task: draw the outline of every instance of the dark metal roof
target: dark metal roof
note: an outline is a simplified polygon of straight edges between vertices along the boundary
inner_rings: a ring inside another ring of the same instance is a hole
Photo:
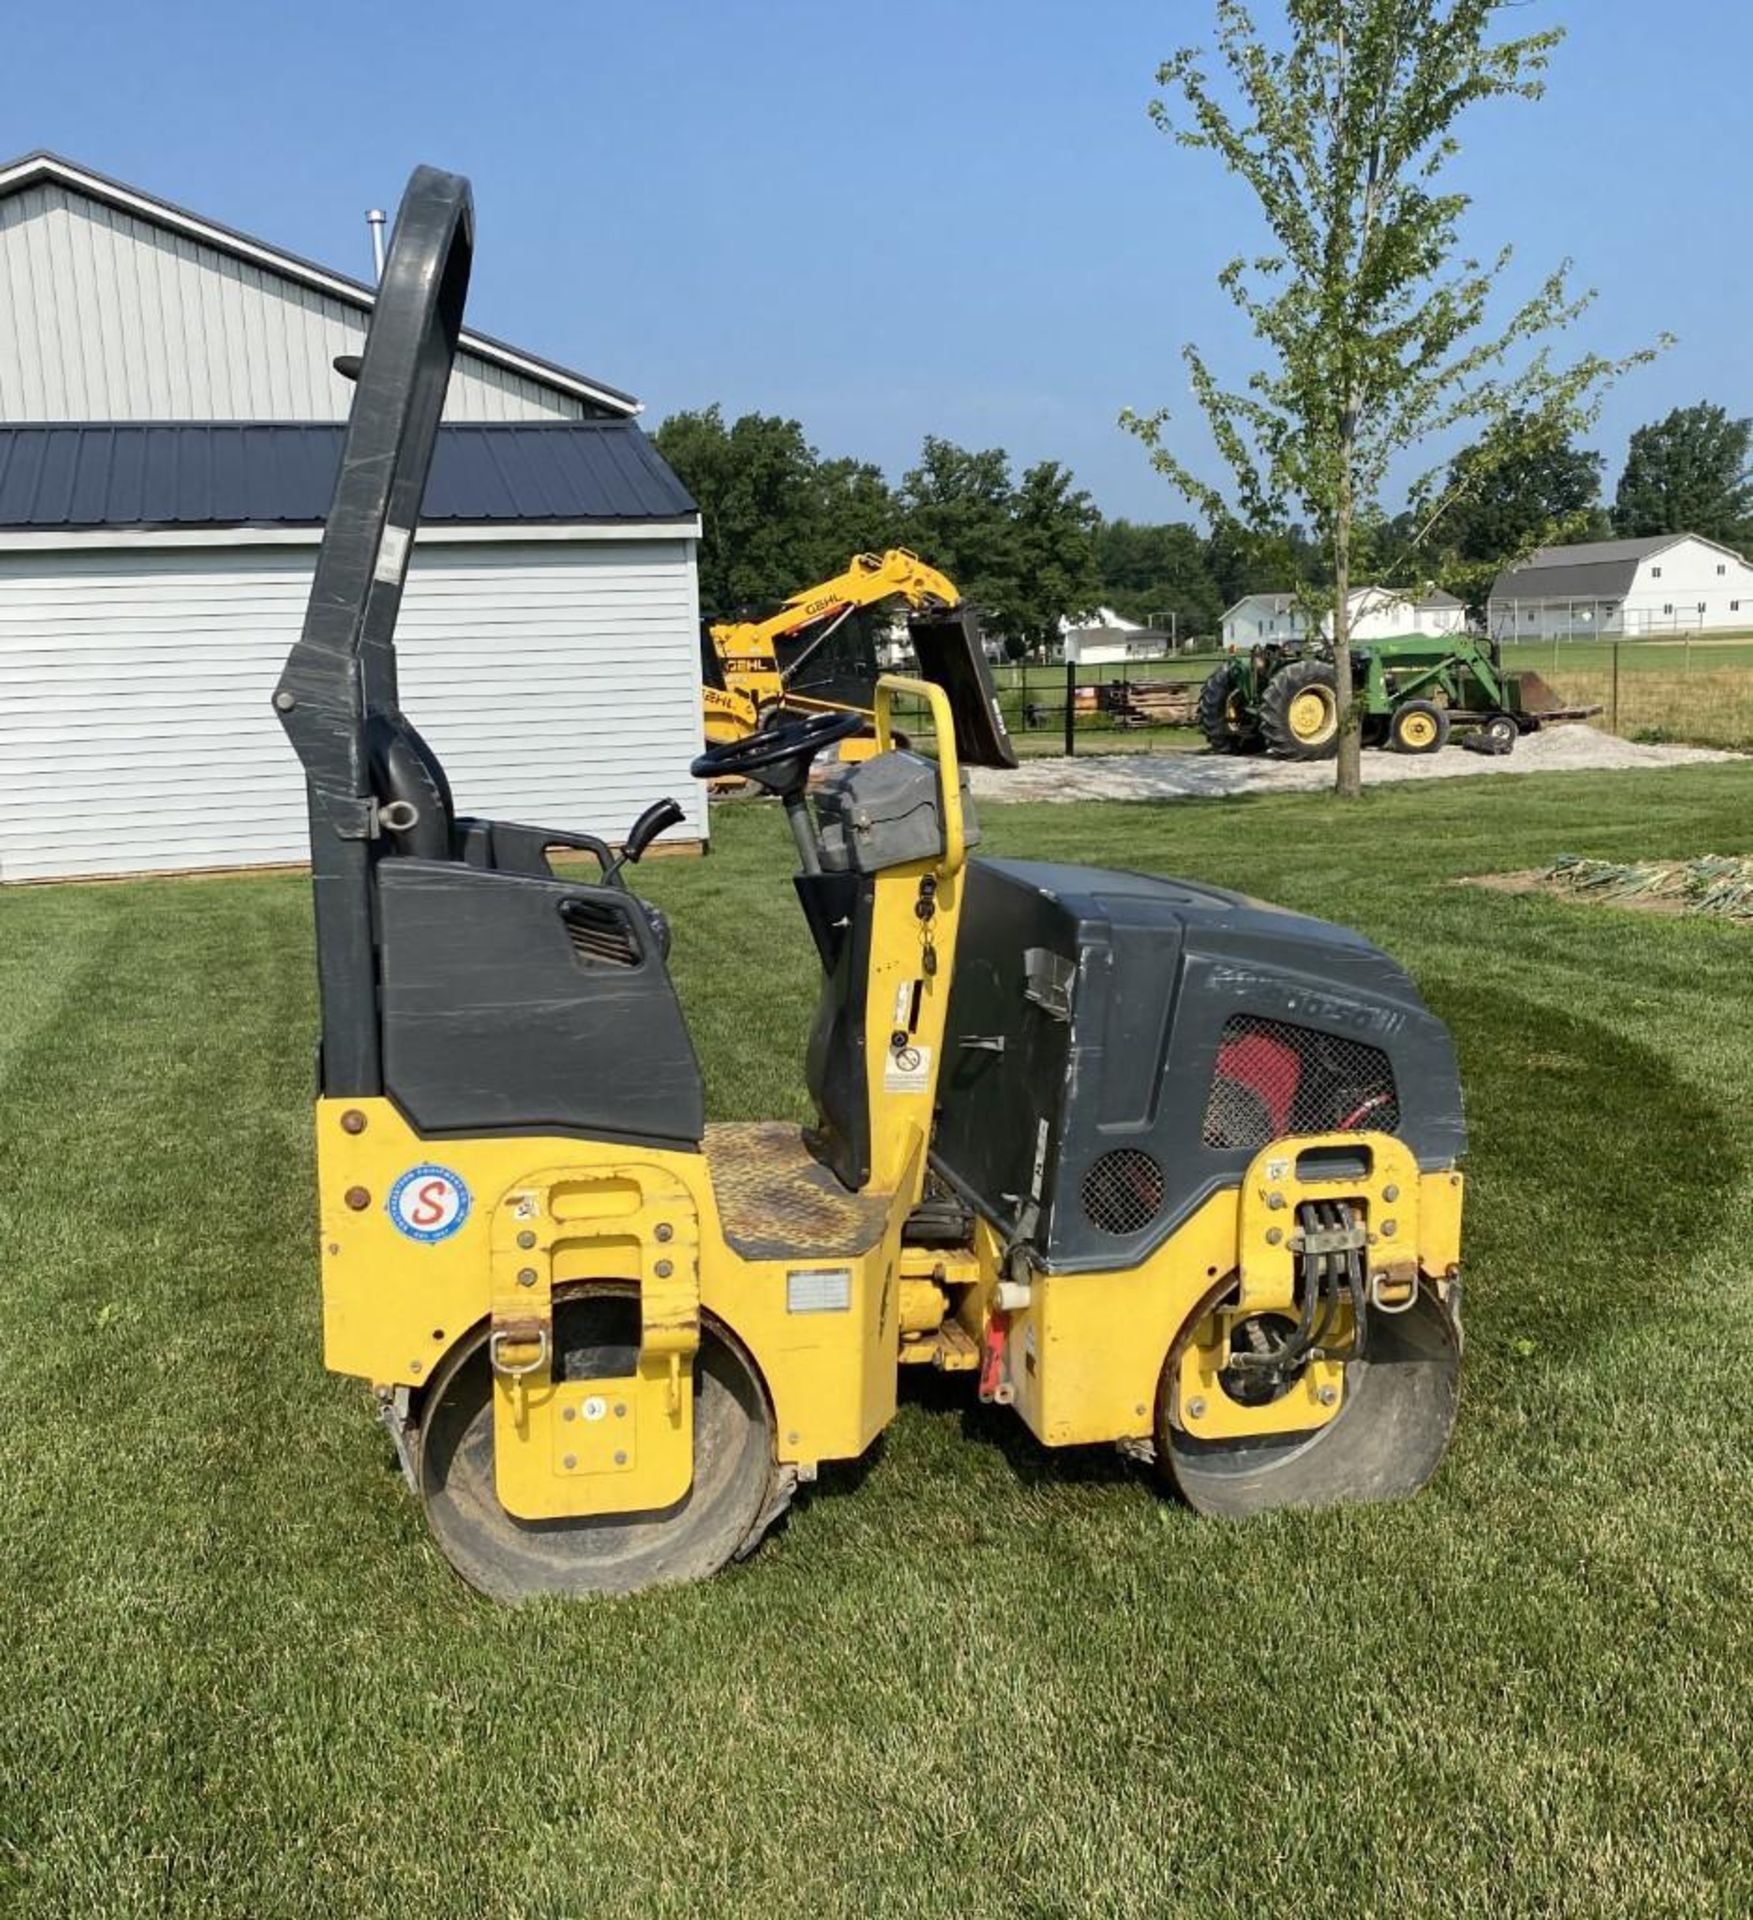
[[[0,426],[0,529],[16,531],[245,526],[319,526],[334,492],[345,428],[338,424],[196,422]],[[523,424],[460,424],[441,427],[423,510],[423,523],[546,523],[691,520],[696,505],[639,427],[627,419]]]
[[[375,300],[375,289],[351,276],[321,265],[46,150],[39,149],[0,165],[0,198],[48,178],[131,215],[192,236],[222,252],[258,266],[266,262],[289,279],[316,287],[366,312]],[[582,373],[474,329],[463,330],[460,348],[551,384],[616,413],[637,413],[641,403],[633,396]]]
[[[1584,542],[1541,548],[1516,567],[1501,574],[1491,589],[1490,600],[1549,601],[1553,600],[1620,601],[1632,590],[1641,563],[1689,535],[1659,535],[1607,541]]]

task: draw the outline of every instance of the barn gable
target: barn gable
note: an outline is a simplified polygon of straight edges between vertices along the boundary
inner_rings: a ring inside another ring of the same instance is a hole
[[[351,390],[333,368],[335,355],[360,351],[372,298],[371,288],[45,153],[0,167],[0,335],[10,346],[0,358],[0,421],[244,420],[325,421],[345,417]],[[445,413],[455,421],[530,421],[631,416],[639,406],[628,394],[465,330]]]

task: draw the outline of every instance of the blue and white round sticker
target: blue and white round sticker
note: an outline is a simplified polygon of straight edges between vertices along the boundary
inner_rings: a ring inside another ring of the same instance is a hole
[[[432,1243],[444,1240],[459,1230],[469,1213],[470,1195],[462,1179],[449,1169],[433,1164],[422,1164],[407,1171],[396,1180],[387,1200],[387,1210],[395,1227],[406,1236],[419,1242]]]

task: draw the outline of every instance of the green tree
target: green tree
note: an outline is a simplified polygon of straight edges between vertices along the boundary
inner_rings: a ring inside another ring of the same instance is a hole
[[[1002,630],[1008,641],[1020,641],[1023,651],[1048,655],[1060,639],[1062,622],[1092,613],[1100,601],[1100,585],[1097,564],[1097,533],[1101,519],[1088,492],[1076,487],[1070,470],[1050,459],[1025,470],[1014,492],[1011,549],[1014,572]]]
[[[1448,502],[1423,553],[1417,551],[1415,533],[1432,515],[1431,502],[1419,502],[1393,524],[1398,551],[1418,553],[1414,572],[1432,575],[1476,615],[1483,614],[1494,579],[1542,546],[1602,536],[1609,530],[1600,501],[1603,456],[1577,447],[1566,433],[1542,430],[1540,423],[1518,416],[1505,423],[1508,451],[1500,454],[1488,438],[1471,444],[1454,457],[1443,480],[1441,497]]]
[[[816,562],[811,578],[826,578],[842,570],[854,554],[881,551],[902,542],[901,505],[879,466],[848,457],[820,461],[816,470],[815,528]]]
[[[1753,420],[1731,418],[1722,406],[1702,403],[1672,411],[1664,420],[1639,428],[1631,437],[1626,465],[1617,489],[1613,515],[1614,529],[1623,537],[1691,533],[1733,546],[1744,546],[1753,532],[1753,477],[1749,457],[1753,442]]]
[[[1580,534],[1595,531],[1604,461],[1599,453],[1576,447],[1567,436],[1543,438],[1523,419],[1509,423],[1511,451],[1498,458],[1488,443],[1475,443],[1454,458],[1445,483],[1453,501],[1440,528],[1442,545],[1466,561],[1507,565],[1568,530]]]
[[[1126,618],[1148,623],[1171,613],[1182,638],[1216,634],[1226,602],[1206,563],[1206,543],[1193,526],[1183,523],[1147,525],[1120,519],[1103,523],[1096,538],[1101,601]]]
[[[968,450],[937,436],[926,436],[918,464],[906,474],[899,492],[905,542],[955,581],[965,598],[983,611],[988,631],[1002,638],[1012,658],[1056,642],[1061,620],[1091,611],[1100,596],[1094,542],[1099,517],[1087,493],[1077,488],[1070,472],[1055,461],[1040,462],[1013,483],[1008,455],[1003,449]]]
[[[1572,294],[1564,264],[1499,324],[1490,324],[1491,301],[1510,254],[1482,262],[1461,254],[1458,227],[1469,197],[1442,185],[1460,146],[1456,129],[1470,108],[1498,98],[1537,100],[1559,30],[1493,40],[1493,28],[1512,0],[1280,0],[1278,33],[1262,31],[1245,0],[1215,0],[1219,74],[1214,77],[1200,48],[1183,48],[1159,69],[1157,82],[1181,103],[1153,102],[1155,120],[1185,146],[1212,151],[1249,187],[1272,238],[1269,253],[1226,265],[1219,281],[1252,327],[1266,362],[1240,390],[1225,390],[1196,346],[1185,351],[1195,393],[1229,475],[1234,504],[1165,443],[1166,413],[1122,416],[1150,447],[1157,467],[1215,523],[1232,513],[1255,531],[1276,531],[1300,511],[1324,552],[1340,710],[1338,792],[1360,791],[1358,719],[1351,697],[1348,603],[1359,560],[1359,531],[1384,522],[1379,500],[1392,461],[1464,421],[1481,422],[1497,458],[1513,451],[1512,419],[1536,420],[1544,433],[1575,430],[1592,420],[1607,382],[1646,353],[1615,362],[1593,354],[1559,367],[1542,337],[1576,319],[1591,298]],[[1448,502],[1440,500],[1414,538],[1427,539]]]
[[[900,495],[907,543],[956,581],[966,596],[994,608],[1000,596],[1007,596],[1016,569],[1011,539],[1014,493],[1007,455],[1000,449],[973,451],[929,434],[923,442],[918,464],[904,475]]]
[[[672,415],[653,432],[653,443],[697,501],[703,519],[698,564],[702,612],[712,618],[768,609],[818,576],[819,462],[798,421],[747,413],[727,427],[718,404],[703,410]]]
[[[1007,454],[998,449],[971,451],[937,436],[925,437],[918,464],[904,475],[900,495],[906,544],[954,580],[965,599],[981,608],[991,630],[1013,641],[1005,626],[1018,568],[1014,536],[1014,493]]]

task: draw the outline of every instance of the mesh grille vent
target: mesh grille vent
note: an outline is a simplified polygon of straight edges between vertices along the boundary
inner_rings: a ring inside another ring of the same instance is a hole
[[[630,968],[639,965],[640,954],[632,929],[623,915],[614,908],[595,901],[572,899],[562,903],[560,911],[576,959],[581,963]]]
[[[1160,1211],[1165,1193],[1162,1169],[1150,1155],[1137,1149],[1116,1149],[1103,1154],[1090,1167],[1082,1184],[1082,1202],[1087,1217],[1098,1230],[1117,1236],[1131,1235],[1147,1227]]]
[[[1256,1150],[1286,1135],[1370,1130],[1394,1133],[1401,1119],[1390,1059],[1379,1049],[1349,1038],[1252,1016],[1234,1016],[1224,1026],[1203,1126],[1203,1142],[1210,1148]]]

